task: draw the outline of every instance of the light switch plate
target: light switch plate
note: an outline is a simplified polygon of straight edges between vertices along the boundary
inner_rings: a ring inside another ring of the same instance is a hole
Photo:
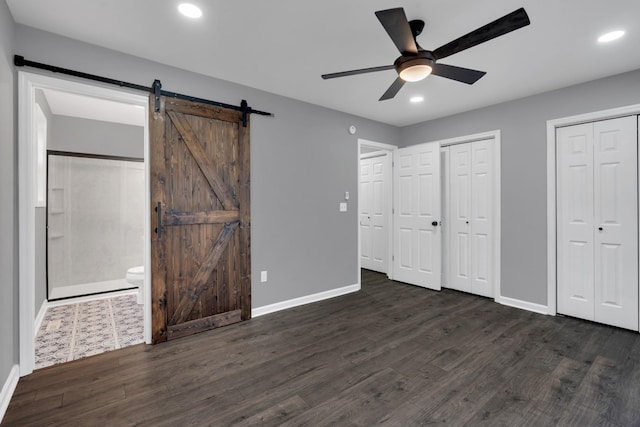
[[[267,282],[267,271],[261,271],[261,282]]]
[[[341,202],[339,206],[340,213],[341,212],[347,212],[347,203],[343,202]]]

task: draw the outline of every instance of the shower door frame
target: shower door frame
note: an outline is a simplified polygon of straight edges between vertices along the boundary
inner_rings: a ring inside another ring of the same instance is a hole
[[[47,75],[18,71],[18,155],[19,211],[18,227],[19,237],[19,351],[19,372],[21,377],[33,372],[35,361],[34,339],[35,335],[35,268],[36,264],[35,245],[36,176],[36,151],[37,144],[35,128],[35,89],[50,89],[131,104],[145,109],[144,138],[145,190],[144,255],[145,277],[143,296],[144,314],[144,339],[146,343],[151,344],[150,230],[149,155],[149,94],[142,95],[124,90],[113,89]]]

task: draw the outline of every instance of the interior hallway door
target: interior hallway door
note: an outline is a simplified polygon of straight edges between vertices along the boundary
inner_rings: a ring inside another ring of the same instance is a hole
[[[441,226],[440,144],[435,142],[402,148],[397,151],[394,174],[394,280],[400,281],[436,290],[441,290]]]
[[[391,164],[389,151],[361,155],[360,165],[359,206],[359,219],[361,242],[361,267],[367,269],[384,273],[388,273],[388,244],[389,220],[387,212],[388,200],[387,188],[388,182],[391,178]]]
[[[249,180],[250,164],[249,124],[242,126],[241,112],[162,96],[160,112],[154,113],[154,100],[152,96],[150,121],[151,143],[150,152],[152,220],[151,256],[152,260],[152,335],[154,343],[176,338],[247,319],[251,317],[250,230],[250,184]]]

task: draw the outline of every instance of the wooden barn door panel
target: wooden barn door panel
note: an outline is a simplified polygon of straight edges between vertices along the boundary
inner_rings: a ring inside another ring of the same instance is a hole
[[[159,342],[226,325],[250,318],[250,299],[249,128],[242,126],[240,112],[171,98],[161,98],[161,111],[151,115],[151,172],[152,202],[154,208],[152,250],[152,285],[153,341]]]

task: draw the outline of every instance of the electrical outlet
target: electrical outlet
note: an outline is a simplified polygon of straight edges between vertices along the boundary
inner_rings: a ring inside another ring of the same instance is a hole
[[[341,202],[343,203],[340,203],[339,207],[339,211],[342,212],[347,212],[347,203]]]
[[[261,271],[261,282],[267,282],[267,271]]]

